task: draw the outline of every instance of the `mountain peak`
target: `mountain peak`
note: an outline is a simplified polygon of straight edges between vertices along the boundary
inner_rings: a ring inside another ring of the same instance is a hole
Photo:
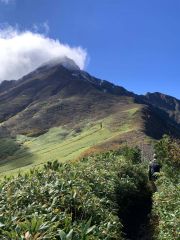
[[[71,59],[65,56],[64,57],[60,57],[54,58],[45,63],[41,65],[41,67],[45,67],[49,68],[51,67],[60,66],[58,65],[62,66],[71,71],[77,70],[81,70],[80,69],[75,62]]]

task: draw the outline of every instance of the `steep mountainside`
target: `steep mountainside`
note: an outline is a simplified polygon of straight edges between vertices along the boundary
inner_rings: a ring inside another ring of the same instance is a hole
[[[173,97],[157,92],[153,93],[148,93],[144,96],[141,96],[141,98],[143,98],[145,102],[153,105],[154,107],[159,108],[166,112],[172,120],[178,124],[180,124],[180,100],[177,99]]]
[[[45,65],[34,72],[21,79],[0,94],[0,121],[3,122],[3,126],[8,128],[13,133],[22,133],[26,134],[40,132],[48,129],[51,127],[66,124],[73,124],[81,120],[88,118],[100,118],[109,114],[117,111],[118,103],[120,108],[133,101],[129,98],[132,94],[123,88],[115,86],[107,81],[102,81],[92,77],[88,74],[79,70],[71,70],[67,69],[60,64],[49,67]],[[121,96],[126,96],[120,99]]]
[[[0,134],[3,144],[4,150],[6,142],[9,150],[0,155],[2,165],[1,169],[5,171],[9,169],[9,163],[11,169],[21,166],[25,166],[34,162],[38,163],[46,161],[52,158],[60,158],[66,160],[76,158],[80,155],[106,149],[116,148],[125,141],[136,144],[148,141],[148,137],[155,138],[159,138],[165,133],[169,133],[175,135],[180,135],[180,121],[179,100],[172,97],[157,93],[139,96],[122,88],[104,80],[100,80],[77,68],[73,61],[66,58],[65,62],[54,60],[56,61],[46,63],[33,72],[16,81],[4,81],[0,86]]]

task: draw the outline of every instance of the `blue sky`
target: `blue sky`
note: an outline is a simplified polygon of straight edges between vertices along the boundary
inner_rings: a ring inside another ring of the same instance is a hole
[[[158,91],[180,98],[180,0],[152,0],[148,1],[142,0],[11,0],[5,4],[0,0],[0,21],[1,25],[6,25],[17,26],[21,30],[33,30],[34,25],[38,26],[39,31],[48,31],[48,37],[54,39],[58,39],[63,43],[72,46],[81,46],[87,50],[89,60],[86,69],[90,73],[95,76],[113,82],[139,94]]]

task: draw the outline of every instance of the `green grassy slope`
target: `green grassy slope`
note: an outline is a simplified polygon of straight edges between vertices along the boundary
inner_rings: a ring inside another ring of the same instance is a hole
[[[18,171],[18,168],[25,167],[21,170],[37,165],[39,165],[50,160],[54,160],[57,159],[63,162],[69,160],[73,160],[77,158],[84,152],[88,149],[95,146],[108,142],[109,143],[123,134],[133,132],[131,131],[136,130],[137,126],[133,119],[134,114],[138,111],[138,108],[132,108],[119,113],[113,114],[106,118],[93,122],[86,120],[86,122],[78,123],[80,124],[73,129],[71,129],[64,127],[58,127],[52,128],[46,133],[38,137],[29,137],[22,135],[18,135],[16,139],[16,143],[22,147],[11,156],[9,156],[6,162],[0,165],[0,172],[5,173],[11,170]]]

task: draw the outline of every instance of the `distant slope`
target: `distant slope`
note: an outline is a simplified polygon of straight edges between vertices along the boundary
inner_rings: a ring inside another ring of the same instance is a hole
[[[177,99],[173,97],[157,92],[153,93],[148,93],[144,96],[140,96],[144,99],[145,102],[153,105],[154,107],[159,108],[167,113],[168,113],[169,117],[173,120],[178,124],[180,124],[180,100]]]
[[[30,137],[22,135],[17,135],[16,140],[17,145],[22,147],[16,150],[13,155],[9,156],[7,161],[1,165],[0,172],[12,170],[18,167],[28,166],[36,166],[48,161],[57,159],[63,161],[73,160],[77,159],[80,155],[84,153],[93,147],[99,146],[99,151],[104,148],[102,147],[107,141],[109,144],[109,148],[111,149],[113,142],[125,136],[123,135],[129,133],[135,134],[135,132],[139,126],[132,123],[133,118],[129,115],[129,111],[136,112],[137,110],[135,107],[130,110],[125,110],[121,113],[126,118],[126,122],[123,122],[123,119],[117,123],[118,114],[114,114],[102,119],[95,122],[91,122],[91,121],[79,123],[80,124],[75,126],[77,127],[72,129],[68,127],[57,127],[51,128],[48,132],[41,135],[37,137]],[[121,144],[119,142],[118,146]],[[106,146],[106,151],[108,148]]]

